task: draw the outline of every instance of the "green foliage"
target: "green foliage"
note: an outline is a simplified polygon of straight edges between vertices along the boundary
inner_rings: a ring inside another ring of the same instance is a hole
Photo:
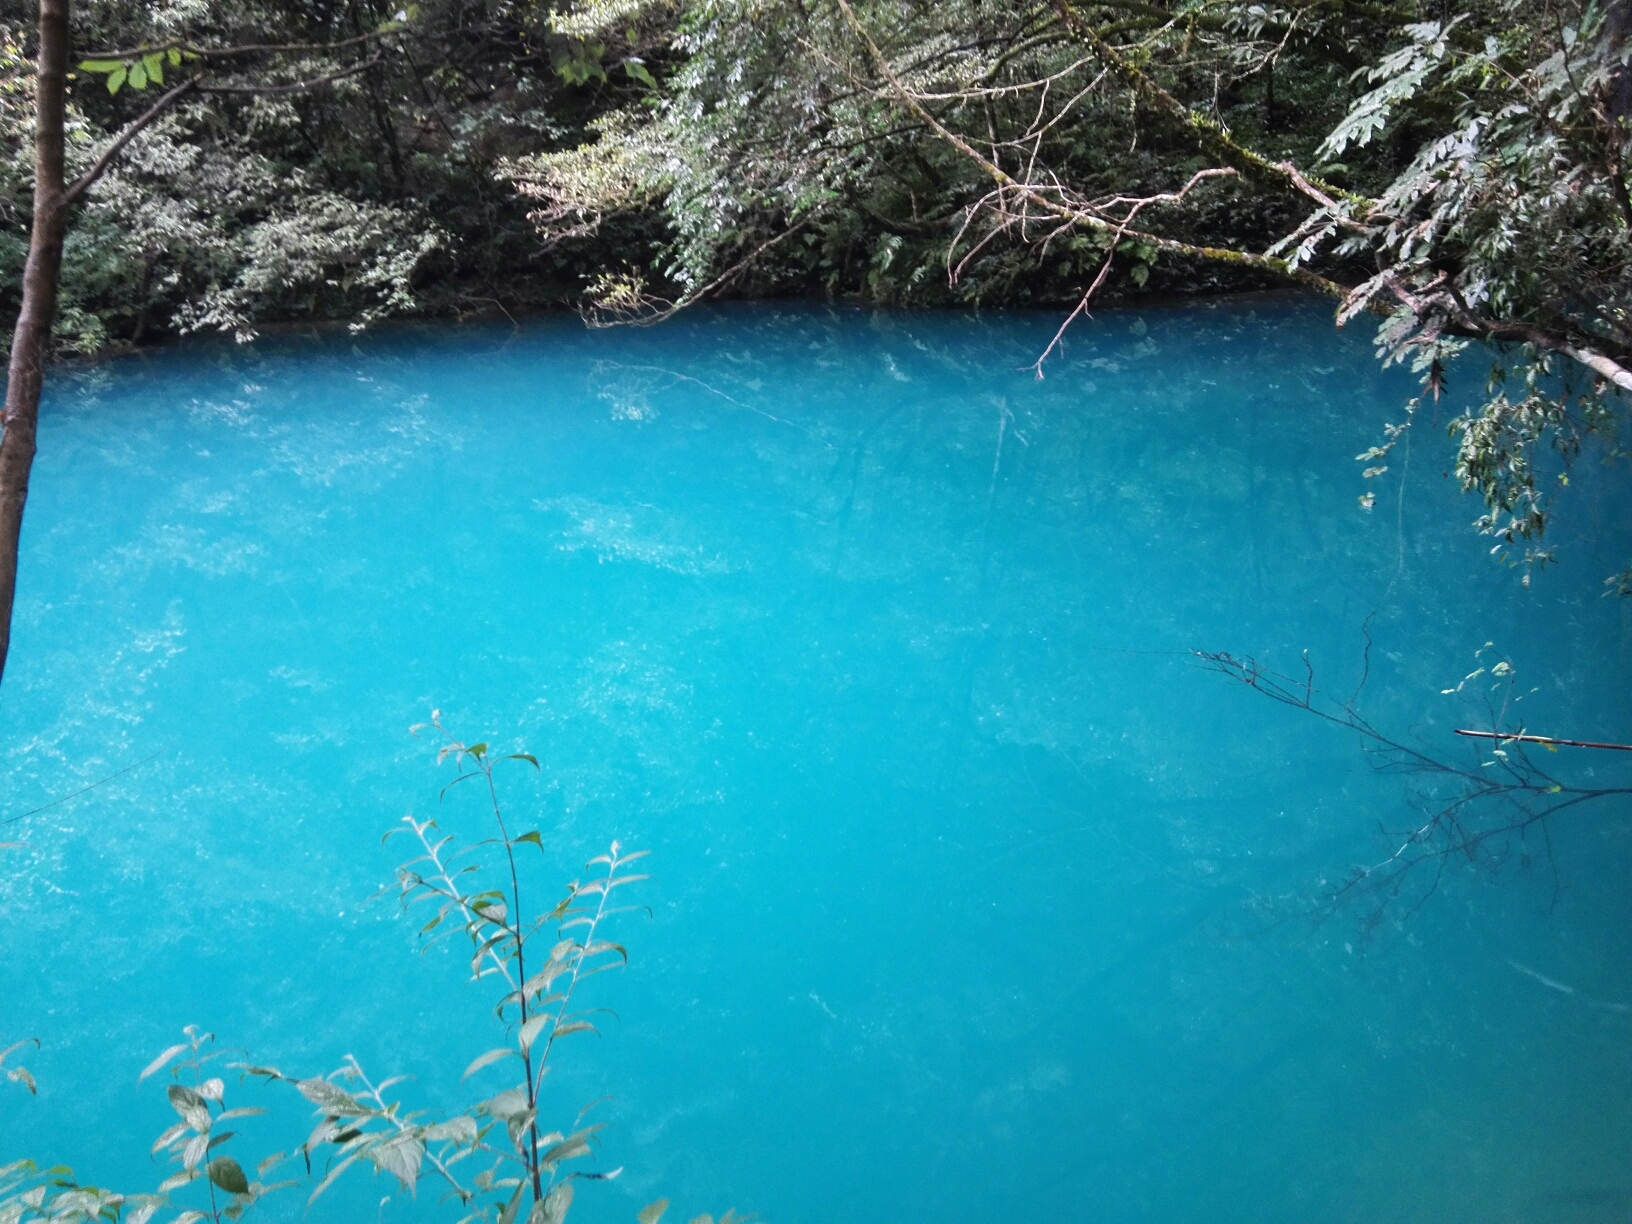
[[[152,1155],[164,1152],[177,1170],[163,1179],[154,1192],[123,1194],[79,1183],[65,1166],[42,1168],[27,1160],[0,1167],[0,1224],[148,1224],[161,1211],[175,1211],[166,1224],[237,1221],[266,1194],[294,1183],[265,1184],[261,1179],[284,1158],[280,1154],[262,1161],[251,1181],[235,1158],[220,1151],[235,1135],[222,1124],[266,1112],[261,1107],[225,1107],[226,1081],[207,1074],[208,1065],[223,1055],[211,1048],[213,1036],[188,1027],[186,1040],[167,1049],[142,1072],[140,1080],[168,1070],[167,1097],[179,1120],[159,1135],[152,1145]]]
[[[505,173],[543,207],[531,214],[548,242],[594,242],[604,219],[661,211],[672,237],[649,261],[666,285],[606,264],[589,284],[596,317],[641,315],[628,300],[685,302],[724,288],[816,288],[891,303],[1058,301],[1268,283],[1291,276],[1341,298],[1340,325],[1377,312],[1380,358],[1411,363],[1437,401],[1453,359],[1472,339],[1498,344],[1503,375],[1482,407],[1455,420],[1458,477],[1490,507],[1475,525],[1506,545],[1542,536],[1551,504],[1533,478],[1538,447],[1569,464],[1590,434],[1609,440],[1632,384],[1632,203],[1624,170],[1632,155],[1632,5],[1488,0],[1456,7],[1303,4],[1284,9],[1227,0],[1118,0],[1038,7],[886,0],[686,0],[669,18],[669,44],[679,57],[652,96],[600,123],[594,143],[514,160]],[[1367,482],[1384,475],[1392,431],[1363,469]],[[1562,388],[1564,365],[1592,385]],[[1527,567],[1549,556],[1526,544]]]
[[[165,1088],[168,1100],[180,1120],[161,1133],[152,1145],[152,1154],[168,1153],[170,1163],[180,1167],[160,1183],[155,1194],[130,1196],[124,1202],[127,1224],[146,1224],[160,1209],[178,1206],[170,1196],[189,1186],[201,1186],[206,1193],[195,1208],[184,1207],[171,1224],[190,1224],[203,1219],[236,1221],[267,1193],[296,1184],[292,1180],[268,1185],[259,1180],[285,1159],[281,1152],[259,1162],[256,1180],[250,1181],[236,1159],[219,1150],[234,1138],[234,1131],[222,1128],[223,1123],[267,1112],[260,1106],[225,1107],[226,1084],[222,1078],[205,1074],[209,1065],[224,1054],[211,1048],[215,1037],[188,1026],[187,1041],[167,1048],[142,1071],[139,1081],[167,1070],[172,1080]],[[227,1196],[223,1203],[217,1189]]]
[[[468,951],[473,981],[493,983],[499,995],[493,1012],[508,1029],[508,1040],[464,1067],[461,1082],[493,1067],[520,1068],[514,1083],[445,1118],[406,1108],[395,1092],[402,1077],[375,1082],[350,1055],[330,1074],[302,1077],[243,1061],[226,1064],[242,1078],[289,1086],[313,1108],[316,1121],[302,1143],[257,1161],[253,1177],[225,1148],[237,1135],[224,1124],[268,1111],[261,1106],[226,1107],[226,1081],[209,1072],[222,1055],[210,1034],[188,1027],[185,1040],[162,1051],[142,1071],[138,1081],[164,1075],[166,1096],[178,1120],[154,1140],[152,1154],[164,1153],[175,1168],[151,1193],[122,1194],[80,1184],[65,1167],[41,1168],[26,1160],[0,1168],[0,1224],[220,1224],[237,1221],[271,1192],[302,1184],[295,1179],[266,1183],[269,1172],[298,1159],[312,1182],[308,1206],[358,1165],[389,1175],[411,1193],[426,1176],[442,1181],[464,1224],[479,1220],[500,1224],[564,1224],[579,1181],[605,1181],[621,1174],[575,1167],[594,1155],[598,1123],[563,1131],[545,1129],[541,1089],[559,1041],[595,1030],[595,1009],[581,1005],[579,987],[591,977],[627,963],[627,951],[607,936],[614,918],[647,908],[623,902],[621,889],[648,878],[627,869],[648,852],[625,853],[617,841],[540,913],[529,912],[525,884],[540,868],[543,836],[537,829],[514,833],[501,805],[494,767],[507,761],[540,769],[528,752],[494,753],[486,742],[467,744],[452,738],[434,711],[427,728],[440,739],[438,760],[456,767],[442,794],[471,781],[477,784],[498,836],[460,845],[433,821],[405,817],[400,833],[416,843],[415,856],[396,870],[403,913],[433,911],[419,931],[424,948],[454,940]],[[661,1199],[639,1212],[640,1224],[655,1224],[669,1204]],[[746,1218],[727,1212],[720,1224]]]
[[[165,85],[164,70],[166,63],[173,67],[179,67],[185,58],[198,60],[198,53],[172,46],[155,50],[119,60],[86,59],[78,64],[79,71],[104,76],[109,94],[114,96],[127,83],[132,89],[143,90],[150,84],[161,86]]]
[[[523,0],[496,0],[475,17],[457,0],[402,7],[386,0],[316,8],[283,0],[231,0],[209,5],[104,0],[73,9],[72,43],[78,52],[67,115],[69,180],[88,169],[122,127],[166,91],[202,72],[205,85],[234,92],[191,93],[131,143],[73,215],[65,253],[57,345],[81,354],[198,330],[221,330],[245,339],[264,322],[337,318],[360,326],[388,316],[535,307],[571,298],[583,260],[578,254],[539,257],[525,202],[492,175],[500,159],[573,141],[605,103],[644,92],[657,69],[620,37],[600,39],[605,61],[580,55],[594,91],[570,84],[549,65],[569,38],[553,30],[550,14]],[[32,67],[23,51],[29,27],[22,12],[0,16],[0,309],[16,310],[32,202]],[[287,51],[221,56],[213,52],[232,45],[285,46]],[[332,77],[321,86],[294,92],[254,92]]]

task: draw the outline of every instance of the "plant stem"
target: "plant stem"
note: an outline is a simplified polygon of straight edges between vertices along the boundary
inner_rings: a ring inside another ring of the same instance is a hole
[[[514,844],[508,833],[497,796],[491,764],[484,752],[479,761],[488,787],[492,809],[500,831],[507,858],[512,886],[512,909],[510,917],[510,928],[514,937],[514,955],[519,992],[520,1023],[524,1028],[528,1019],[524,949],[519,892],[519,882],[514,853]],[[538,1134],[536,1118],[536,1087],[533,1076],[530,1046],[522,1050],[526,1079],[528,1107],[532,1117],[528,1129],[528,1143],[523,1162],[530,1176],[535,1203],[543,1198],[542,1180],[538,1164]]]

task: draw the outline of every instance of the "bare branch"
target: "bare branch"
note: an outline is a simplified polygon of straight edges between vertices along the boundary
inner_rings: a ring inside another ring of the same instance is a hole
[[[1057,183],[1046,186],[1017,180],[992,158],[979,151],[967,139],[947,127],[898,76],[855,13],[848,0],[836,0],[849,25],[865,47],[875,69],[907,107],[944,140],[982,169],[997,184],[996,201],[1002,206],[1000,224],[1005,228],[1030,219],[1030,209],[1094,230],[1133,237],[1163,252],[1269,271],[1334,297],[1345,298],[1350,292],[1349,288],[1278,257],[1181,241],[1126,226],[1124,222],[1101,216],[1085,201],[1075,200]],[[1006,198],[1010,194],[1025,207],[1020,217],[1008,216]]]

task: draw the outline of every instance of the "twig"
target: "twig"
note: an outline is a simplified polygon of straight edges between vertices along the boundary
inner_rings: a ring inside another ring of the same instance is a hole
[[[316,78],[272,86],[199,86],[200,92],[208,94],[272,95],[302,92],[357,75],[383,62],[383,55],[377,54],[370,59],[346,69]]]
[[[147,111],[130,123],[98,160],[65,191],[64,203],[69,204],[95,183],[121,151],[142,131],[185,94],[199,88],[200,77],[196,75],[163,94]]]
[[[144,758],[100,779],[81,789],[26,812],[0,820],[0,826],[11,824],[59,805],[99,787],[131,771],[161,755],[164,750],[162,749]]]
[[[1455,729],[1457,735],[1474,738],[1491,739],[1501,742],[1528,742],[1546,745],[1565,746],[1613,750],[1632,751],[1632,745],[1615,743],[1583,741],[1526,734],[1493,732],[1463,729]]]

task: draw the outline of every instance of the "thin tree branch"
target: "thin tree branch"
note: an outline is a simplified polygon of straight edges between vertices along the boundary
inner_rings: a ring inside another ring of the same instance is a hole
[[[1121,225],[1057,198],[1033,185],[1019,181],[935,117],[891,69],[882,52],[857,17],[848,0],[836,0],[849,25],[867,49],[875,68],[900,98],[934,132],[977,165],[998,185],[1000,193],[1006,190],[1048,214],[1101,232],[1117,232]],[[1127,229],[1122,232],[1164,252],[1269,271],[1334,297],[1346,298],[1351,290],[1337,282],[1273,256],[1185,242],[1142,231]]]
[[[200,92],[206,94],[237,95],[273,95],[303,92],[365,72],[383,62],[383,56],[377,54],[371,58],[357,65],[318,78],[272,86],[199,86]]]
[[[1606,742],[1584,741],[1526,734],[1485,731],[1457,728],[1454,733],[1461,736],[1495,740],[1500,743],[1515,742],[1524,742],[1558,746],[1570,746],[1611,750],[1632,751],[1632,745]]]

